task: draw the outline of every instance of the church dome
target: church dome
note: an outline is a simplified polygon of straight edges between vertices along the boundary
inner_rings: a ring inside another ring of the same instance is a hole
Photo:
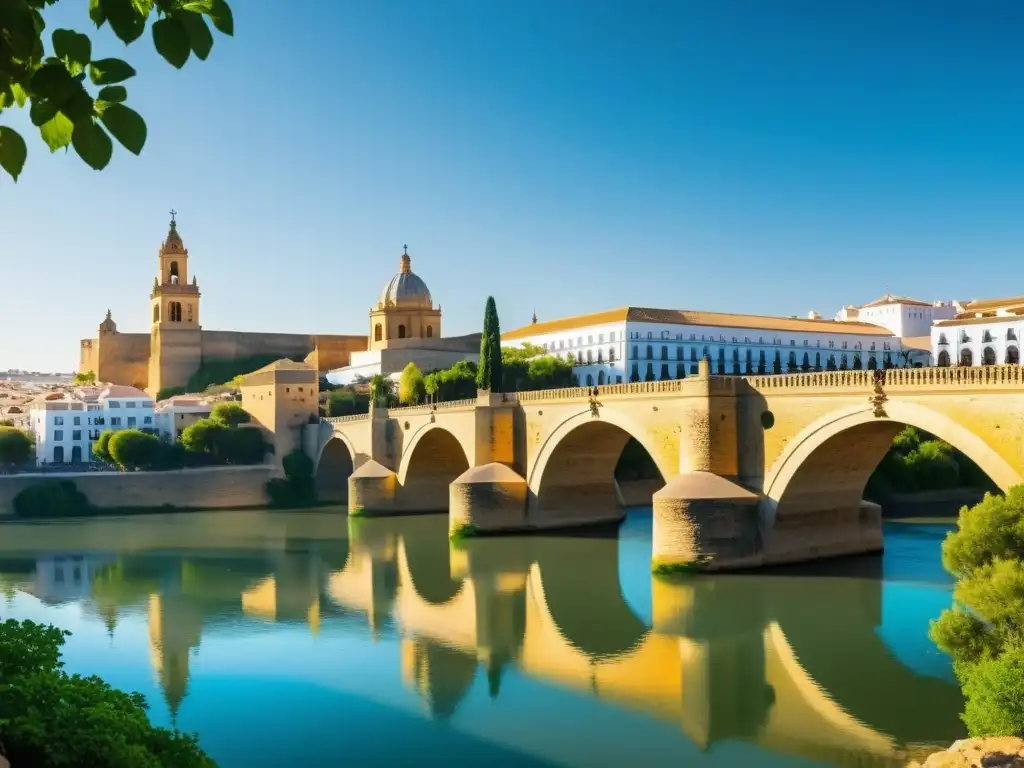
[[[379,306],[384,307],[403,307],[432,308],[432,297],[425,283],[421,278],[411,271],[411,260],[406,251],[401,257],[399,272],[383,287],[379,299]]]

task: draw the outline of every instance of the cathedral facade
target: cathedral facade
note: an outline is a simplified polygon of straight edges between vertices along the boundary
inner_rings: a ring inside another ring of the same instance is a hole
[[[139,387],[154,396],[169,387],[184,387],[204,363],[239,362],[259,357],[300,359],[322,372],[349,364],[351,353],[367,349],[368,337],[364,335],[335,335],[264,333],[206,330],[201,325],[201,294],[197,279],[190,269],[189,254],[177,229],[173,212],[169,232],[158,252],[158,268],[150,296],[151,320],[149,333],[121,333],[108,310],[95,338],[81,340],[78,372],[94,372],[97,381]]]

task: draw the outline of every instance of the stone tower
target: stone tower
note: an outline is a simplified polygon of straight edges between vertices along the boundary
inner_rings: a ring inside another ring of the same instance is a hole
[[[202,342],[199,310],[200,294],[194,275],[189,282],[189,255],[176,228],[175,212],[172,211],[169,232],[159,251],[159,267],[151,295],[152,317],[148,390],[153,395],[168,387],[185,385],[192,374],[199,368],[202,358]]]

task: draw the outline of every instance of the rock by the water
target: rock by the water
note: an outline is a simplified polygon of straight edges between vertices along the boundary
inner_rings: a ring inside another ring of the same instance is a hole
[[[928,757],[924,763],[911,763],[910,768],[1024,768],[1024,739],[1009,737],[989,737],[957,741],[947,750],[935,753]]]

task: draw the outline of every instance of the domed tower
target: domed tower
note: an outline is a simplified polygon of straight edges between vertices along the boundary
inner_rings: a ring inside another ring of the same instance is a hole
[[[441,337],[441,309],[434,307],[431,295],[424,281],[411,270],[411,260],[405,246],[400,261],[400,271],[383,287],[376,306],[370,310],[370,324],[369,349],[373,350],[405,345],[399,340],[437,338]]]

